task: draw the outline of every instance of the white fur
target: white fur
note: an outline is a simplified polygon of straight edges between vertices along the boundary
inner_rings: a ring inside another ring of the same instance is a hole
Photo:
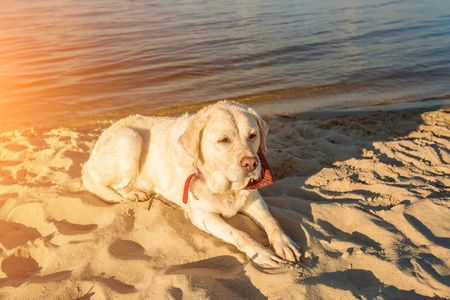
[[[267,152],[265,141],[268,129],[266,124],[254,110],[242,105],[223,101],[203,109],[194,115],[186,115],[177,118],[133,116],[123,119],[114,124],[103,132],[94,148],[90,158],[83,168],[83,181],[87,189],[107,202],[116,203],[123,201],[142,201],[148,199],[150,194],[156,193],[177,204],[185,210],[187,216],[195,226],[235,246],[245,253],[257,263],[275,266],[284,259],[294,262],[300,260],[300,254],[295,244],[282,230],[276,221],[270,214],[266,205],[257,190],[247,190],[243,189],[251,179],[257,179],[261,173],[260,162],[255,170],[247,170],[240,165],[243,157],[257,157],[258,148]],[[262,246],[248,235],[225,222],[221,217],[231,217],[240,212],[246,214],[265,230],[276,254]],[[188,204],[182,203],[183,187],[188,176],[196,172],[197,167],[202,171],[202,177],[194,177],[190,186]]]

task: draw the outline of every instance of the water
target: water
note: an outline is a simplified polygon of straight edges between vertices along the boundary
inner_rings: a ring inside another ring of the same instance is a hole
[[[188,106],[226,98],[252,104],[256,108],[264,106],[275,112],[298,112],[331,106],[360,105],[393,100],[413,100],[450,95],[450,9],[447,0],[424,1],[410,0],[342,0],[324,1],[308,0],[250,1],[144,0],[25,0],[9,1],[3,0],[0,12],[0,131],[32,126],[77,126],[107,119],[116,119],[132,113],[155,114],[183,111]]]

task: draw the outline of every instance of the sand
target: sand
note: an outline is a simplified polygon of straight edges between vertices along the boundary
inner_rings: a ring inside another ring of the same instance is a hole
[[[155,199],[149,209],[149,202],[109,205],[87,192],[80,180],[82,164],[88,157],[103,126],[73,129],[63,128],[41,131],[29,128],[0,134],[0,299],[411,299],[450,298],[450,110],[443,109],[422,113],[418,112],[305,120],[272,116],[265,117],[270,127],[268,159],[278,180],[275,184],[260,190],[273,214],[287,233],[307,251],[306,257],[297,266],[287,265],[277,269],[266,269],[255,265],[233,247],[198,230],[185,219],[180,209],[169,205],[162,199]],[[244,216],[239,215],[228,221],[268,245],[267,238],[261,230]]]

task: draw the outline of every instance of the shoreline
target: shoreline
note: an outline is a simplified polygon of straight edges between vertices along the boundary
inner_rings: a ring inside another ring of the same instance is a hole
[[[261,116],[270,115],[292,118],[301,120],[312,119],[327,119],[339,117],[354,116],[363,116],[368,115],[401,112],[422,112],[450,107],[450,95],[443,95],[445,96],[414,100],[391,100],[371,102],[366,105],[330,106],[321,107],[303,111],[297,107],[303,104],[298,101],[292,101],[288,100],[275,103],[271,103],[270,101],[233,99],[226,99],[253,107]],[[213,100],[209,101],[190,104],[151,111],[145,111],[144,107],[131,110],[125,110],[119,114],[115,113],[91,114],[79,117],[74,120],[56,121],[22,126],[18,128],[11,125],[4,128],[0,127],[0,134],[3,133],[32,128],[36,130],[49,130],[60,127],[78,129],[97,127],[103,127],[128,116],[134,114],[142,114],[146,116],[177,116],[187,113],[194,113],[204,107],[222,100]]]
[[[450,108],[450,96],[444,96],[446,97],[441,97],[418,100],[385,101],[362,106],[331,107],[333,108],[326,107],[302,112],[274,113],[266,112],[271,109],[259,109],[263,112],[267,114],[287,118],[292,118],[301,120],[314,119],[326,120],[326,119],[347,117],[364,116],[377,114],[400,113],[417,113],[435,110]]]

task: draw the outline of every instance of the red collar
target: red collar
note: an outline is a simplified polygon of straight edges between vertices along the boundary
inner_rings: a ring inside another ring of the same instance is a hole
[[[184,187],[183,196],[183,203],[187,205],[188,199],[189,186],[191,181],[194,176],[198,176],[202,174],[200,170],[197,167],[197,173],[192,174],[187,177]]]
[[[244,189],[258,189],[271,184],[275,181],[274,177],[267,160],[260,148],[257,153],[261,163],[261,175],[259,179],[250,181]],[[198,176],[203,173],[197,168],[197,172],[193,174],[189,175],[185,182],[183,194],[183,203],[187,205],[188,199],[189,185],[194,176]]]

